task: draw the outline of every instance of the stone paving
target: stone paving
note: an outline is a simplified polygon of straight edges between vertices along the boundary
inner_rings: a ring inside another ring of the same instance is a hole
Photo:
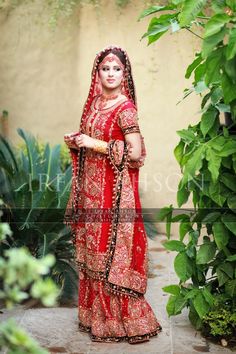
[[[164,354],[190,354],[207,352],[217,354],[225,354],[232,353],[232,350],[214,344],[202,337],[199,332],[194,329],[188,319],[188,310],[186,310],[180,315],[168,318],[165,307],[169,296],[161,290],[163,286],[171,284],[176,284],[178,281],[173,268],[173,259],[177,253],[166,251],[162,244],[166,239],[166,235],[158,235],[155,240],[148,239],[150,264],[149,271],[148,290],[145,296],[152,307],[164,330],[156,336],[152,338],[147,342],[132,345],[126,342],[114,343],[105,343],[91,342],[90,338],[87,333],[79,332],[77,328],[77,306],[73,307],[41,308],[26,308],[22,305],[11,311],[4,309],[1,310],[0,321],[10,317],[14,317],[19,325],[28,331],[31,336],[38,340],[41,345],[46,348],[52,353],[93,354],[127,354],[131,353]]]

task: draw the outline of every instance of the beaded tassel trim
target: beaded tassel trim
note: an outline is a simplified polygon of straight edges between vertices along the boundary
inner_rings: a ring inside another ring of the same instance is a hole
[[[160,325],[156,328],[158,329],[154,331],[143,335],[130,336],[114,337],[111,336],[107,337],[100,337],[92,334],[91,331],[91,327],[83,325],[81,322],[79,322],[78,327],[81,332],[85,332],[89,333],[90,336],[92,341],[105,342],[116,342],[127,341],[131,344],[139,343],[142,342],[147,341],[152,337],[158,335],[162,330],[162,326]]]

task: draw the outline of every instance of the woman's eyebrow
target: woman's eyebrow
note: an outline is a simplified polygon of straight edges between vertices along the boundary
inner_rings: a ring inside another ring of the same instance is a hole
[[[109,67],[109,65],[104,64],[101,66],[105,67]],[[112,67],[119,67],[120,69],[120,66],[119,65],[115,65]]]

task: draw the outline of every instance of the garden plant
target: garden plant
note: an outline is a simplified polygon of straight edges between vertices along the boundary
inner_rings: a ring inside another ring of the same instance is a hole
[[[0,257],[0,279],[1,285],[0,298],[1,304],[7,309],[11,311],[25,299],[32,298],[39,300],[45,306],[53,306],[57,305],[57,299],[60,293],[59,289],[48,275],[50,269],[55,262],[55,257],[49,254],[41,259],[35,259],[29,252],[26,247],[6,249]],[[11,318],[5,321],[1,321],[0,326],[0,349],[13,354],[25,353],[32,354],[45,354],[50,353],[45,349],[41,348],[37,342],[33,339],[21,328],[16,323],[15,319]],[[0,245],[6,243],[8,237],[12,237],[13,233],[8,223],[0,222]],[[2,216],[2,212],[0,209],[0,220]],[[0,205],[3,206],[3,203],[0,199]]]
[[[1,194],[4,204],[4,220],[9,221],[14,236],[7,238],[7,242],[1,245],[0,256],[7,248],[26,246],[34,258],[41,258],[50,253],[55,255],[56,261],[50,272],[52,279],[62,288],[61,297],[61,301],[72,300],[73,296],[77,293],[77,283],[78,277],[74,260],[75,251],[71,238],[70,231],[67,226],[63,224],[63,217],[66,204],[70,193],[71,177],[71,166],[66,162],[65,153],[63,153],[63,163],[61,163],[60,144],[51,148],[49,144],[41,145],[32,135],[21,129],[18,129],[18,133],[24,139],[24,147],[18,148],[14,147],[6,138],[0,136],[0,176]],[[62,170],[63,165],[65,169]]]
[[[194,92],[201,96],[201,116],[199,122],[177,132],[181,139],[173,152],[180,166],[182,177],[178,185],[177,202],[179,208],[192,198],[193,208],[190,212],[173,215],[175,210],[172,204],[161,209],[158,215],[158,220],[165,220],[168,239],[165,244],[166,249],[177,252],[174,262],[174,268],[180,283],[166,286],[162,289],[170,294],[166,308],[169,316],[178,315],[186,306],[189,310],[189,318],[192,324],[203,333],[219,341],[224,345],[235,345],[236,333],[236,172],[236,14],[236,2],[232,0],[173,0],[149,8],[142,12],[139,19],[152,15],[147,31],[142,38],[148,38],[148,45],[155,42],[167,32],[173,33],[185,29],[199,38],[201,49],[196,53],[193,62],[187,67],[185,78],[192,78],[192,86],[184,91],[184,99]],[[179,240],[170,240],[171,224],[179,221]],[[171,36],[166,36],[166,40],[171,40]],[[220,121],[223,115],[225,122]]]

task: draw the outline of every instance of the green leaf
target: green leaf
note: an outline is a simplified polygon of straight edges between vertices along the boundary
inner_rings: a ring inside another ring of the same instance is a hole
[[[177,5],[181,4],[186,0],[172,0],[172,4]]]
[[[212,138],[218,137],[217,136],[219,133],[220,124],[219,119],[216,119],[213,126],[212,127],[208,132],[208,135]]]
[[[221,101],[223,96],[223,92],[221,87],[216,87],[214,88],[213,88],[210,94],[211,94],[211,101],[213,105],[215,105]]]
[[[203,290],[203,295],[205,299],[209,304],[212,307],[213,306],[215,301],[214,297],[210,292],[208,289],[209,288],[204,287]]]
[[[231,169],[232,164],[232,160],[230,155],[229,157],[223,157],[222,160],[222,166],[226,167],[227,169]]]
[[[202,55],[201,57],[201,53],[199,54],[198,52],[197,57],[188,67],[185,74],[185,78],[189,79],[192,73],[195,69],[203,60]]]
[[[227,245],[229,238],[229,234],[228,230],[224,225],[222,222],[215,222],[212,227],[213,231],[213,235],[217,246],[219,250],[221,250]]]
[[[223,147],[219,152],[219,156],[226,157],[236,153],[236,141],[231,140],[229,141],[226,140],[226,142]]]
[[[180,241],[182,241],[183,240],[185,235],[190,231],[192,230],[192,227],[190,222],[187,222],[183,220],[180,224],[179,227],[179,231]]]
[[[168,316],[173,316],[175,313],[175,306],[176,296],[172,295],[169,298],[166,306],[166,310],[168,314]]]
[[[168,300],[166,307],[167,312],[169,316],[171,316],[179,314],[185,305],[186,303],[185,297],[180,294],[177,295],[171,295]]]
[[[219,212],[213,212],[211,213],[210,213],[203,218],[202,222],[203,224],[210,223],[211,223],[217,220],[221,215],[221,213]]]
[[[229,137],[229,133],[228,129],[224,126],[223,127],[223,134],[225,137]]]
[[[221,174],[220,179],[228,188],[235,192],[236,192],[236,176],[229,173],[224,172],[226,173]]]
[[[197,85],[201,87],[202,85],[203,89],[201,89],[201,92],[207,88],[205,83],[204,80],[205,75],[206,71],[206,62],[204,62],[198,66],[195,70],[194,75],[194,80],[195,90],[198,94],[199,93],[199,89],[200,88],[196,89]]]
[[[226,73],[233,83],[236,84],[236,57],[230,60],[226,60],[225,63],[224,68]]]
[[[196,17],[201,11],[207,2],[206,0],[186,0],[183,5],[182,11],[180,13],[178,17],[181,28],[182,27],[189,25]]]
[[[221,74],[220,70],[223,64],[223,48],[218,48],[209,55],[206,60],[206,70],[205,81],[208,86],[211,83],[219,82],[221,79]]]
[[[191,142],[196,139],[196,138],[192,130],[182,129],[183,130],[178,130],[177,133],[181,138],[182,140],[183,138],[183,141],[187,142]]]
[[[235,298],[236,294],[236,279],[231,279],[233,280],[228,280],[225,285],[225,289],[226,293],[230,295],[233,298]]]
[[[226,0],[226,5],[228,5],[235,13],[236,9],[236,5],[235,0]]]
[[[214,34],[214,35],[207,37],[203,40],[202,51],[202,57],[205,58],[213,51],[219,42],[223,41],[224,37],[227,32],[227,29],[223,27],[219,32]]]
[[[211,243],[206,243],[201,245],[198,252],[197,251],[196,263],[199,264],[205,264],[212,260],[215,254],[216,250],[216,246],[214,242],[209,242]]]
[[[196,249],[195,245],[193,245],[190,243],[189,243],[186,249],[186,253],[188,257],[195,260],[196,256]]]
[[[187,302],[182,294],[180,294],[176,296],[175,307],[175,315],[180,314],[183,308],[186,304]]]
[[[225,144],[227,140],[223,137],[221,136],[219,136],[215,138],[210,141],[208,141],[208,145],[215,149],[215,150],[220,151],[224,148],[223,147]]]
[[[144,10],[141,14],[138,19],[138,21],[143,18],[152,14],[156,13],[160,11],[169,10],[171,10],[175,8],[176,7],[172,5],[162,6],[156,5]]]
[[[210,130],[214,123],[218,112],[217,109],[211,106],[202,116],[200,124],[200,128],[202,132],[204,137],[205,137],[209,130]]]
[[[191,323],[197,330],[200,330],[202,327],[202,322],[196,310],[195,309],[194,304],[192,303],[190,303],[190,307],[189,314],[188,316]]]
[[[204,38],[206,38],[212,36],[220,31],[224,25],[230,21],[232,19],[226,14],[216,14],[206,23],[205,28]]]
[[[172,214],[172,212],[173,208],[169,207],[165,207],[161,208],[158,212],[156,216],[158,219],[159,220],[163,221],[164,220],[168,217],[167,216]]]
[[[40,156],[38,148],[38,144],[34,136],[20,128],[18,128],[17,131],[19,135],[23,138],[26,144],[27,149],[28,165],[28,170],[27,172],[31,175],[31,179],[33,180],[37,178],[38,174],[42,172],[39,167],[40,167]]]
[[[186,299],[191,299],[195,297],[198,293],[200,291],[196,288],[194,288],[192,289],[186,293],[185,298]]]
[[[205,82],[202,80],[203,81],[198,81],[194,87],[194,89],[196,93],[196,94],[200,94],[209,88],[207,87]],[[204,66],[204,71],[205,69],[205,64]],[[198,69],[197,67],[196,71]]]
[[[225,104],[219,103],[217,105],[216,103],[216,108],[221,112],[228,112],[230,113],[231,111],[230,106]]]
[[[215,0],[211,1],[211,6],[214,12],[219,13],[223,13],[226,5],[225,0]]]
[[[162,290],[165,292],[169,293],[173,295],[177,295],[175,296],[179,295],[180,291],[180,287],[177,285],[167,285],[169,286],[162,287]]]
[[[236,197],[235,195],[231,195],[233,196],[229,196],[227,199],[227,202],[230,209],[234,211],[236,211]]]
[[[175,146],[174,153],[175,157],[179,164],[181,164],[181,161],[183,156],[185,144],[181,139],[180,141],[176,147]]]
[[[227,262],[223,263],[222,263],[217,267],[216,271],[218,272],[220,269],[220,271],[225,273],[228,277],[232,279],[234,275],[234,269],[231,263]]]
[[[236,235],[236,216],[233,214],[225,214],[227,215],[222,215],[221,219],[225,226],[235,235]]]
[[[207,103],[208,101],[212,96],[212,92],[208,92],[202,99],[201,105],[201,109],[203,109]]]
[[[200,291],[194,299],[193,298],[193,303],[196,310],[200,318],[201,318],[209,312],[210,306],[201,292]]]
[[[171,25],[171,21],[175,16],[175,14],[165,14],[167,15],[162,15],[158,18],[154,17],[150,22],[148,29],[148,31],[142,36],[142,40],[143,38],[148,36],[148,40],[149,40],[148,44],[149,44],[155,41],[161,37],[165,32],[167,32]]]
[[[182,181],[183,185],[184,184],[188,181],[194,178],[195,174],[195,172],[200,170],[202,166],[202,162],[205,156],[205,152],[206,148],[205,145],[202,144],[195,150],[191,157],[187,162],[185,166],[184,175]]]
[[[158,40],[162,35],[168,31],[169,27],[170,26],[163,27],[165,26],[156,26],[154,30],[152,31],[156,33],[157,34],[148,33],[148,32],[144,34],[142,38],[146,37],[147,35],[148,37],[148,45],[149,45],[154,42]]]
[[[207,146],[206,153],[206,159],[208,162],[208,169],[211,173],[212,179],[214,183],[217,181],[219,175],[219,171],[221,163],[222,158],[209,146]]]
[[[232,28],[230,32],[228,43],[226,50],[226,58],[229,60],[233,58],[236,54],[236,28]]]
[[[167,241],[163,243],[163,246],[167,249],[173,251],[181,252],[181,251],[185,250],[185,244],[182,242],[178,240],[170,240],[172,241]]]
[[[184,187],[178,190],[177,193],[177,201],[178,207],[180,207],[187,202],[190,194],[190,190],[184,186]]]
[[[225,202],[227,197],[226,192],[228,191],[227,188],[221,183],[217,182],[215,183],[211,183],[209,187],[209,195],[212,200],[216,203],[222,207],[224,203]]]
[[[175,215],[172,219],[172,222],[176,222],[186,220],[184,221],[189,221],[190,217],[189,219],[189,215],[182,213],[183,214],[179,214]]]
[[[235,255],[231,255],[226,258],[226,260],[231,262],[232,261],[236,261],[236,253]]]
[[[174,260],[174,268],[176,273],[182,282],[184,282],[190,278],[193,272],[191,260],[190,261],[189,257],[183,252],[177,255]]]
[[[228,75],[224,72],[222,75],[222,87],[224,96],[224,100],[226,104],[228,104],[235,99],[236,99],[236,95],[235,84]]]

